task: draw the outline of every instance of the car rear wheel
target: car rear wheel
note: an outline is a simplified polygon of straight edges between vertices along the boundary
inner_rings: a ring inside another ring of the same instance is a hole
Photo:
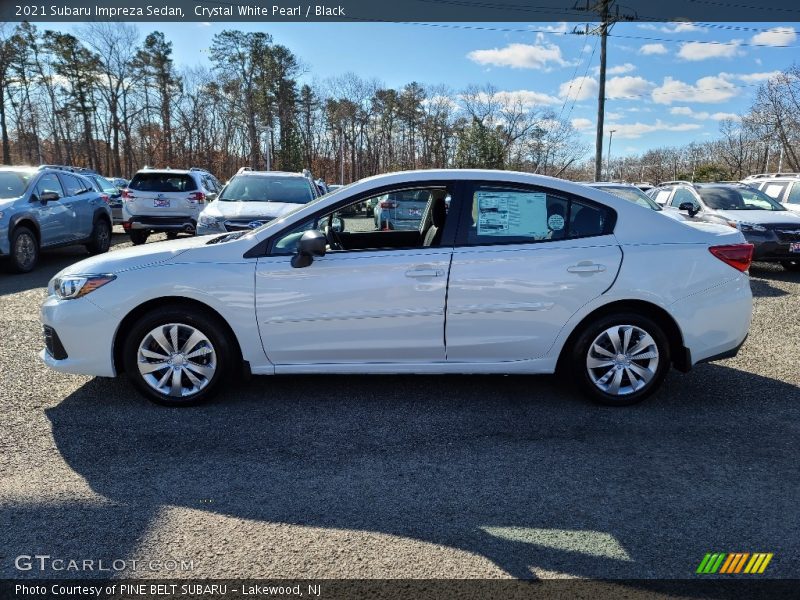
[[[795,272],[800,271],[800,260],[788,260],[786,261],[782,261],[781,264],[786,270]]]
[[[105,253],[109,250],[111,241],[111,226],[109,222],[102,217],[95,222],[91,240],[86,246],[89,253],[93,255]]]
[[[157,403],[169,406],[189,406],[206,400],[213,396],[232,369],[236,356],[235,345],[226,329],[221,325],[216,317],[203,311],[178,307],[165,307],[151,312],[138,320],[126,337],[124,345],[123,356],[125,370],[135,387],[147,397]]]
[[[27,273],[34,269],[38,261],[39,253],[39,247],[37,239],[32,230],[25,226],[19,226],[13,230],[10,242],[10,251],[11,268],[14,272],[21,273]]]
[[[130,230],[129,234],[131,240],[134,245],[140,245],[146,243],[149,236],[149,231],[145,230]]]
[[[585,328],[577,340],[572,353],[571,365],[575,380],[582,391],[595,401],[609,406],[624,406],[638,403],[656,391],[663,381],[670,366],[669,344],[663,329],[654,321],[647,317],[631,313],[621,313],[606,316]]]

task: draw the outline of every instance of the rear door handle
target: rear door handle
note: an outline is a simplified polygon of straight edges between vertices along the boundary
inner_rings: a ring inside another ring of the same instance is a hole
[[[444,271],[440,269],[410,269],[405,272],[405,276],[415,278],[432,277],[438,277],[443,275]]]
[[[573,273],[593,273],[602,272],[606,270],[605,265],[588,262],[581,262],[579,263],[568,267],[566,271]]]

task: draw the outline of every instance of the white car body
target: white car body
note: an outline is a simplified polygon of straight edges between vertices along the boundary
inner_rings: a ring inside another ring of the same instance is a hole
[[[642,302],[668,315],[678,328],[687,359],[686,367],[737,350],[747,336],[753,307],[748,275],[712,255],[709,246],[744,243],[743,235],[733,228],[703,223],[685,224],[601,191],[558,179],[522,173],[476,170],[406,171],[365,179],[236,239],[208,245],[209,237],[184,239],[121,250],[75,263],[58,275],[113,273],[117,279],[82,298],[67,300],[55,296],[52,281],[41,311],[42,322],[57,332],[69,357],[59,361],[43,349],[41,356],[48,366],[63,372],[112,377],[120,371],[115,355],[123,321],[143,305],[173,299],[193,301],[214,310],[229,325],[252,374],[329,373],[553,373],[569,335],[589,314],[617,302]],[[375,190],[433,180],[498,182],[547,190],[589,200],[617,211],[613,234],[543,243],[328,252],[305,268],[292,268],[289,255],[245,257],[267,239],[344,200]]]

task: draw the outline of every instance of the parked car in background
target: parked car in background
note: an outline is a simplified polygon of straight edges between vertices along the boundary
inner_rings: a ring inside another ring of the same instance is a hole
[[[129,180],[121,177],[112,177],[108,179],[117,187],[117,188],[121,190],[126,188],[129,184]]]
[[[111,237],[111,210],[91,181],[78,174],[48,167],[1,167],[0,172],[0,258],[7,260],[14,272],[28,272],[35,268],[39,258],[40,250],[68,245],[83,244],[91,254],[105,253],[109,248]]]
[[[652,183],[646,182],[639,182],[632,184],[644,192],[647,192],[654,187],[655,187]]]
[[[583,184],[610,193],[646,208],[660,212],[664,215],[677,220],[685,220],[686,218],[676,209],[669,207],[663,208],[646,195],[641,189],[634,185],[625,183],[613,182],[594,182]]]
[[[374,210],[374,221],[377,229],[400,230],[409,230],[418,229],[428,202],[430,198],[426,190],[411,190],[388,193],[380,197],[377,201]]]
[[[271,171],[254,171],[248,168],[243,168],[228,182],[215,201],[209,204],[199,216],[197,233],[200,235],[254,229],[288,213],[320,196],[319,191],[313,179],[302,173]]]
[[[47,333],[41,358],[58,371],[110,377],[125,372],[137,389],[155,402],[182,406],[205,399],[250,374],[364,373],[553,373],[557,368],[570,374],[566,379],[598,402],[619,406],[638,402],[657,390],[672,365],[685,372],[698,363],[734,356],[748,335],[753,303],[747,272],[753,248],[735,228],[705,223],[680,223],[598,190],[554,178],[493,170],[424,170],[374,176],[312,202],[295,204],[294,210],[253,230],[164,242],[78,262],[55,275],[40,314]],[[337,217],[346,206],[377,196],[400,196],[416,203],[428,198],[420,230],[364,231]],[[227,187],[263,189],[276,174],[238,174]]]
[[[197,227],[197,220],[206,203],[214,200],[220,189],[220,184],[214,176],[204,169],[194,168],[187,170],[145,168],[136,173],[126,189],[122,193],[122,225],[135,245],[144,244],[152,232],[166,232],[169,238],[175,238],[181,233],[194,235]]]
[[[692,220],[726,224],[740,230],[748,241],[754,245],[753,261],[779,262],[786,270],[800,271],[800,215],[786,209],[783,205],[759,190],[744,183],[720,183],[698,184],[682,181],[672,181],[650,191],[651,197],[683,212]]]
[[[104,200],[106,200],[110,207],[112,212],[112,220],[114,225],[122,222],[122,191],[110,180],[102,176],[94,174],[83,175],[92,182],[96,191],[100,192]]]
[[[769,196],[782,203],[788,209],[800,213],[800,174],[796,173],[773,173],[771,174],[760,174],[747,177],[742,182],[762,191]]]

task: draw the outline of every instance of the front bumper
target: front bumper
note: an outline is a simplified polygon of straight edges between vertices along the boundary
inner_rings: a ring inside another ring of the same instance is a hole
[[[59,340],[62,352],[58,351],[52,353],[46,348],[41,351],[39,355],[46,365],[58,371],[77,374],[112,377],[116,375],[113,359],[113,341],[117,326],[116,320],[86,297],[72,300],[60,300],[54,296],[48,296],[39,312],[43,326],[51,328]],[[56,356],[67,356],[64,358],[56,358]]]

